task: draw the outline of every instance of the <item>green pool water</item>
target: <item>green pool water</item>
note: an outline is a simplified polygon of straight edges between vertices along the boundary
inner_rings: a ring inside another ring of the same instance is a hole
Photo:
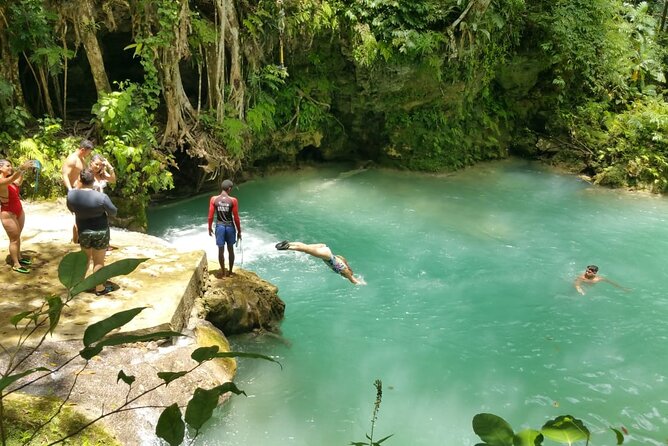
[[[244,239],[237,251],[237,263],[278,286],[287,308],[281,337],[232,337],[236,349],[270,354],[284,366],[256,360],[241,360],[236,383],[247,392],[216,412],[195,445],[330,446],[362,441],[369,430],[375,396],[374,379],[382,379],[384,390],[374,438],[395,434],[385,446],[473,445],[479,442],[470,425],[475,413],[490,412],[504,417],[516,430],[525,427],[539,428],[547,420],[566,413],[582,419],[593,432],[592,444],[616,444],[609,426],[628,429],[627,444],[663,445],[668,437],[668,321],[668,267],[668,202],[665,198],[599,188],[572,176],[557,174],[534,163],[506,161],[480,166],[450,175],[438,176],[382,170],[308,169],[273,176],[240,185],[232,193],[239,198]],[[185,248],[202,248],[215,257],[216,247],[205,231],[209,196],[203,196],[150,210],[150,232]],[[335,253],[344,255],[368,284],[358,288],[330,271],[323,262],[300,253],[275,251],[274,244],[282,239],[327,243]],[[604,283],[588,286],[584,297],[574,290],[573,279],[591,262],[600,266],[600,274],[632,289],[628,293]]]

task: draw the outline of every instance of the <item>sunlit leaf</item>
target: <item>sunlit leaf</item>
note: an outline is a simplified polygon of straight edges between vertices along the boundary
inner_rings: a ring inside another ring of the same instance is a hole
[[[516,434],[513,439],[513,446],[538,446],[542,444],[544,438],[542,434],[538,431],[531,429],[526,429]]]
[[[554,441],[571,444],[577,441],[589,439],[590,434],[589,430],[584,426],[583,422],[569,415],[564,415],[556,418],[545,423],[541,430],[541,432],[545,437]]]
[[[482,413],[474,416],[472,423],[474,432],[487,444],[491,446],[512,446],[514,434],[510,425],[503,419],[493,414],[486,413]]]

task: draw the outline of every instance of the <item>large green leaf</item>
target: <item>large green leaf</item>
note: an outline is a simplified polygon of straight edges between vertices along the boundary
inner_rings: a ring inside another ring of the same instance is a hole
[[[50,370],[46,368],[42,367],[34,368],[20,373],[3,377],[0,380],[0,392],[13,383],[18,380],[24,377],[39,371],[45,371],[49,372]]]
[[[66,254],[60,262],[58,268],[59,279],[65,288],[70,289],[83,280],[85,276],[88,266],[88,259],[84,251],[79,251]]]
[[[116,276],[129,274],[136,269],[139,264],[147,260],[145,257],[141,259],[123,259],[103,267],[75,285],[71,290],[71,295],[74,296],[84,291],[104,283],[109,279]]]
[[[129,322],[147,307],[139,307],[116,313],[109,317],[93,324],[87,327],[84,333],[83,340],[84,346],[89,346],[98,341],[112,331],[123,326]]]
[[[219,347],[215,345],[212,346],[200,347],[194,350],[191,355],[191,358],[199,363],[216,358],[232,358],[241,357],[257,359],[262,359],[277,363],[282,369],[282,364],[269,356],[255,353],[237,352],[219,352]]]
[[[185,425],[182,419],[180,410],[177,404],[174,403],[163,411],[158,420],[155,432],[158,437],[163,439],[171,446],[178,446],[183,442],[185,431]]]
[[[513,446],[540,446],[542,443],[544,438],[542,434],[538,431],[531,429],[526,429],[516,434],[513,439]]]
[[[209,360],[213,359],[218,351],[219,351],[219,347],[215,345],[212,346],[200,347],[194,350],[191,354],[192,359],[199,363]]]
[[[545,423],[541,430],[541,432],[545,437],[558,442],[570,444],[577,441],[589,439],[590,434],[589,429],[585,427],[582,421],[575,418],[569,415],[564,415],[556,418]]]
[[[37,317],[37,313],[36,312],[31,310],[32,311],[24,311],[13,316],[10,319],[11,324],[16,328],[17,328],[18,323],[22,320],[27,318],[32,320],[35,321]]]
[[[232,392],[238,395],[243,393],[245,395],[243,391],[239,390],[233,382],[228,382],[211,389],[207,389],[197,388],[187,406],[185,414],[185,420],[188,425],[197,430],[201,428],[205,422],[211,418],[213,411],[216,407],[220,396],[227,392]]]
[[[474,416],[472,423],[474,432],[487,444],[491,446],[513,446],[513,440],[514,434],[510,425],[503,419],[493,414],[486,413],[482,413]]]
[[[186,336],[181,333],[173,331],[160,331],[141,335],[123,334],[114,335],[107,338],[96,344],[103,347],[140,342],[146,342],[161,339],[182,336]]]
[[[158,371],[157,376],[163,380],[164,380],[166,385],[179,378],[186,375],[189,372],[185,371],[180,371],[178,372],[159,372]]]
[[[103,349],[103,347],[140,342],[144,342],[178,336],[184,336],[183,334],[172,331],[162,331],[141,335],[121,334],[108,337],[94,345],[88,346],[81,350],[79,353],[82,358],[89,360],[100,353]]]
[[[48,307],[49,325],[49,332],[52,334],[58,323],[60,318],[63,306],[63,302],[59,296],[52,296],[47,298]]]

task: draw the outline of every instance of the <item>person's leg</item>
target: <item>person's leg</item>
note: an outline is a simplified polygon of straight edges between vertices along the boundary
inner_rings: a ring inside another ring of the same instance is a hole
[[[225,270],[224,254],[225,252],[224,246],[218,246],[218,259],[220,267],[221,275],[222,278],[226,275]]]
[[[305,244],[301,242],[289,242],[288,250],[292,250],[306,253],[318,258],[325,260],[329,260],[332,256],[332,252],[328,246],[324,244]]]
[[[233,226],[225,226],[225,242],[227,246],[229,262],[228,276],[232,275],[235,258],[234,245],[237,241],[236,236],[236,228]]]
[[[106,252],[106,247],[103,249],[98,249],[92,248],[88,251],[90,251],[90,257],[92,261],[93,265],[93,273],[94,273],[101,269],[104,265],[105,258]],[[96,286],[95,292],[99,292],[104,291],[105,287],[104,283]]]
[[[229,270],[228,275],[232,276],[233,267],[235,259],[234,243],[228,243],[227,246],[229,262]]]
[[[85,276],[89,275],[88,274],[88,271],[90,267],[92,260],[92,248],[89,246],[85,246],[82,244],[80,244],[81,250],[86,254],[87,258],[87,264],[85,272]]]
[[[215,234],[216,244],[218,248],[218,259],[220,267],[220,278],[225,277],[224,249],[225,245],[225,226],[217,224],[215,227]]]
[[[9,251],[12,264],[13,267],[17,268],[21,267],[19,262],[20,250],[20,240],[21,226],[19,220],[16,215],[11,212],[5,211],[1,211],[1,216],[2,224],[6,232],[9,239]]]

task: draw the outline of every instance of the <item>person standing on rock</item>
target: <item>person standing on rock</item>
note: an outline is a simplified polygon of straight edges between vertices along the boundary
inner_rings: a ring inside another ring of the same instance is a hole
[[[232,275],[235,257],[234,245],[238,239],[241,240],[241,232],[240,219],[238,213],[238,200],[230,195],[234,183],[230,179],[223,181],[221,194],[211,197],[209,204],[208,221],[208,232],[211,237],[214,233],[212,227],[215,215],[216,220],[215,233],[216,243],[218,247],[218,259],[221,270],[221,278]],[[224,253],[225,245],[227,245],[229,270],[226,274],[224,259]]]
[[[68,192],[80,186],[78,182],[80,174],[86,165],[85,160],[91,153],[93,149],[93,144],[90,140],[84,139],[73,153],[69,155],[63,163],[62,170],[62,174],[63,182]],[[78,232],[76,224],[73,227],[72,243],[78,243]]]
[[[14,170],[11,163],[7,160],[1,158],[0,163],[0,217],[4,228],[9,238],[9,251],[12,264],[12,271],[25,274],[30,272],[28,266],[32,264],[31,259],[21,257],[21,252],[20,248],[21,240],[21,235],[25,221],[25,213],[23,209],[19,193],[21,184],[23,180],[23,174],[26,169],[35,167],[34,161],[27,161],[21,165],[19,169]]]
[[[69,190],[67,197],[67,208],[75,214],[79,235],[78,241],[82,250],[86,253],[89,263],[93,262],[93,273],[104,267],[105,256],[110,239],[110,232],[108,220],[108,216],[116,216],[117,208],[106,194],[93,190],[94,180],[94,175],[92,171],[86,168],[81,171],[79,178],[80,188]],[[95,294],[99,296],[113,292],[113,286],[100,284],[95,288]]]

